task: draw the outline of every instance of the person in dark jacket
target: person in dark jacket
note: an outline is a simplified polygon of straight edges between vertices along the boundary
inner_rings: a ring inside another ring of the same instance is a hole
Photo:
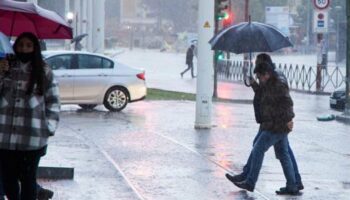
[[[186,63],[188,66],[184,71],[180,73],[181,77],[182,78],[185,73],[189,70],[191,70],[191,74],[192,78],[195,78],[193,64],[193,59],[194,55],[195,45],[192,44],[188,49],[186,55]]]
[[[260,85],[252,78],[251,81],[252,88],[254,92],[253,104],[256,122],[259,124],[262,123],[261,115],[260,111],[261,89]],[[263,53],[258,55],[256,61],[255,65],[257,65],[261,63],[266,62],[272,65],[277,76],[280,81],[286,83],[284,84],[288,84],[287,79],[282,72],[276,70],[273,63],[271,57],[267,54]],[[248,161],[244,167],[242,173],[237,175],[233,176],[229,174],[226,174],[226,176],[230,181],[235,182],[240,182],[246,179],[246,178],[251,166],[251,158],[252,156],[250,154]],[[299,191],[300,190],[304,189],[301,178],[295,158],[295,157],[291,148],[289,144],[288,145],[288,150],[291,160],[293,164],[295,174],[296,182]],[[259,130],[256,136],[253,141],[253,147],[261,133],[261,130],[259,126]],[[287,191],[285,187],[281,187],[279,191],[276,191],[277,194],[283,194]],[[290,126],[291,130],[293,125],[291,122]],[[278,154],[276,154],[277,159],[278,158]]]
[[[227,178],[240,188],[246,189],[249,191],[253,191],[261,168],[264,154],[271,146],[274,146],[276,154],[280,161],[287,180],[287,186],[277,191],[280,194],[298,194],[298,188],[293,166],[288,149],[288,139],[287,134],[292,130],[293,126],[292,120],[294,116],[292,99],[289,94],[288,84],[280,79],[278,75],[275,71],[272,62],[263,62],[257,64],[255,71],[259,80],[260,85],[254,85],[253,88],[256,93],[254,100],[254,104],[257,122],[261,124],[260,129],[254,141],[254,146],[243,173],[237,176],[226,175]]]

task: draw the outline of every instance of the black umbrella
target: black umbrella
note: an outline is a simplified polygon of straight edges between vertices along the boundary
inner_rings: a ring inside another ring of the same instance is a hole
[[[83,34],[79,34],[81,35],[75,36],[72,40],[71,38],[71,43],[78,42],[79,42],[85,37],[89,35],[86,33]]]
[[[220,32],[209,41],[211,45],[213,50],[219,50],[232,52],[238,54],[242,53],[261,52],[272,52],[282,48],[292,46],[292,44],[289,39],[274,26],[257,22],[244,22],[239,24],[231,26],[225,29]]]
[[[208,42],[212,45],[212,50],[218,50],[232,52],[237,54],[244,53],[250,53],[250,75],[251,73],[251,52],[272,52],[282,48],[292,46],[292,44],[287,36],[286,36],[275,27],[274,26],[257,22],[248,22],[243,22],[239,24],[231,26],[221,31],[216,35]]]
[[[83,46],[80,44],[81,40],[85,37],[89,35],[86,33],[82,34],[81,34],[77,36],[76,36],[71,40],[71,44],[74,43],[75,43],[74,50],[79,51],[81,50]]]

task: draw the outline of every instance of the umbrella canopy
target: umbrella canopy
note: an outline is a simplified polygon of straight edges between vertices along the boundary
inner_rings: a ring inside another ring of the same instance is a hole
[[[56,13],[52,11],[44,9],[35,4],[31,3],[23,2],[18,2],[10,0],[0,0],[0,31],[9,36],[17,36],[24,32],[31,32],[35,34],[38,38],[43,39],[72,39],[72,30],[68,23],[60,16]]]
[[[13,51],[12,46],[10,42],[8,37],[1,32],[0,33],[0,59],[4,58],[6,55],[7,54],[13,54]]]
[[[211,45],[213,50],[219,50],[231,52],[238,54],[242,53],[261,52],[272,52],[282,48],[292,46],[292,44],[288,38],[275,27],[270,25],[257,22],[242,22],[242,23],[228,27],[220,32],[209,41]]]

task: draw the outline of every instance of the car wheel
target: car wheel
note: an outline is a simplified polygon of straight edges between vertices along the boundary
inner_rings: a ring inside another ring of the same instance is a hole
[[[96,107],[98,105],[96,104],[79,104],[79,106],[83,109],[92,109]]]
[[[108,110],[113,111],[119,111],[123,110],[126,106],[128,102],[128,95],[127,90],[121,87],[111,87],[107,92],[104,99],[104,105]]]

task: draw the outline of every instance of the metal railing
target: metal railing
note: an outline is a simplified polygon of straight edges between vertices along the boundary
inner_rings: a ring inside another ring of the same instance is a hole
[[[312,66],[308,67],[304,65],[301,66],[297,65],[278,64],[276,67],[287,77],[289,84],[290,88],[295,90],[311,92],[329,93],[335,91],[333,90],[339,87],[345,85],[345,67],[344,69],[337,66],[328,66],[327,68],[323,68],[321,72],[321,91],[316,91],[316,81],[317,67]],[[234,82],[243,83],[244,78],[247,73],[249,74],[249,67],[243,63],[243,61],[222,60],[218,62],[217,68],[218,78],[219,80],[230,81]],[[253,70],[254,66],[250,69]]]

